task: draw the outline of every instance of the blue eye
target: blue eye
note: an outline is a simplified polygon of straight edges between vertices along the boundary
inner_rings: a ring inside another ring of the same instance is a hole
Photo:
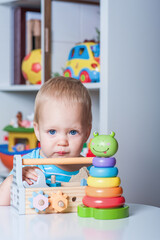
[[[56,132],[56,130],[49,130],[49,133],[50,135],[54,135]]]
[[[75,130],[71,130],[70,133],[72,135],[76,135],[77,133],[77,131]]]

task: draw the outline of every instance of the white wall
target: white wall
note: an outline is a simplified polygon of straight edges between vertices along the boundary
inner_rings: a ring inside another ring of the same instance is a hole
[[[119,144],[119,150],[117,156],[117,165],[119,168],[119,173],[127,202],[141,203],[155,205],[160,207],[160,155],[159,151],[160,145],[160,56],[160,0],[134,0],[130,1],[122,0],[109,0],[109,60],[108,97],[109,101],[108,129],[115,131]]]
[[[60,2],[52,1],[52,30],[51,34],[52,46],[52,72],[57,72],[63,74],[62,68],[64,70],[69,53],[72,47],[78,42],[82,42],[86,39],[88,40],[93,39],[97,40],[96,28],[100,29],[100,10],[99,6],[95,5],[75,3],[64,2]],[[93,137],[93,131],[99,131],[99,93],[96,91],[89,91],[92,99],[93,113],[94,118],[93,119],[93,127],[91,137]]]
[[[99,6],[94,5],[86,4],[63,2],[59,2],[53,1],[51,7],[52,5],[52,32],[51,36],[52,44],[52,71],[55,72],[63,73],[62,68],[65,68],[65,65],[68,58],[69,53],[72,47],[78,42],[82,42],[86,39],[96,39],[97,35],[96,28],[100,29],[100,17]]]
[[[11,12],[9,8],[4,7],[0,6],[0,31],[1,29],[0,38],[0,83],[4,81],[5,78],[7,82],[11,77]]]

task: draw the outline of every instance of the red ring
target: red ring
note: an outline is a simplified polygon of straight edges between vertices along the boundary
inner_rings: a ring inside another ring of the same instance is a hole
[[[94,197],[84,196],[83,200],[82,201],[85,206],[95,208],[113,208],[123,206],[125,202],[125,198],[123,197],[118,197],[108,198],[98,197]]]

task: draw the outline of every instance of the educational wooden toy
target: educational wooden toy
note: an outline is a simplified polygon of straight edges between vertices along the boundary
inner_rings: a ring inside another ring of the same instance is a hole
[[[116,139],[114,138],[115,134],[113,131],[110,135],[99,135],[98,133],[94,133],[94,137],[91,142],[90,146],[92,153],[96,155],[93,159],[92,163],[93,165],[90,170],[90,175],[87,180],[88,185],[85,189],[85,194],[86,194],[83,198],[83,204],[78,206],[78,215],[81,217],[93,217],[97,219],[115,219],[124,218],[129,216],[129,207],[125,204],[125,199],[122,195],[123,191],[121,186],[120,188],[120,179],[117,175],[119,170],[115,167],[116,162],[116,158],[110,156],[112,156],[117,152],[118,148],[118,144]]]
[[[19,214],[53,213],[58,212],[77,212],[77,206],[82,203],[82,199],[85,194],[85,183],[84,178],[85,174],[81,174],[80,170],[78,176],[74,175],[72,179],[76,181],[66,182],[56,183],[54,175],[53,176],[53,183],[47,184],[45,177],[42,171],[38,169],[36,170],[38,175],[38,180],[31,185],[29,185],[25,182],[22,181],[22,167],[26,165],[48,165],[83,164],[91,164],[93,158],[85,158],[81,157],[77,158],[72,158],[38,159],[22,159],[21,155],[15,155],[13,162],[13,180],[11,188],[11,206],[17,210]],[[78,182],[75,180],[78,179]]]

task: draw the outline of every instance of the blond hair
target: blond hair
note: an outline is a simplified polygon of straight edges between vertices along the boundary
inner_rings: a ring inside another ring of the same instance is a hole
[[[86,124],[90,126],[92,125],[92,122],[91,100],[89,93],[85,86],[78,80],[70,77],[64,77],[60,77],[52,78],[44,83],[38,92],[35,101],[34,117],[34,121],[38,123],[38,121],[40,113],[40,108],[43,103],[47,100],[52,98],[58,100],[65,101],[66,100],[72,103],[78,103],[82,104],[83,114],[83,118]]]

